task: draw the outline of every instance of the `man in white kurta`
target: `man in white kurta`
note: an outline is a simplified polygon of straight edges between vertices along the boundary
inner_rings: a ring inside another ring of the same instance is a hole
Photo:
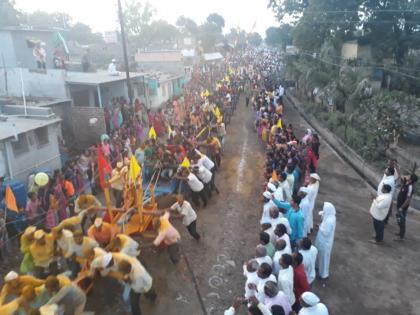
[[[260,224],[269,223],[270,223],[270,210],[272,207],[276,207],[276,206],[272,200],[272,194],[268,191],[266,191],[263,193],[264,201],[263,209],[261,217]]]
[[[301,186],[299,190],[298,195],[302,198],[301,201],[299,205],[301,209],[302,213],[304,217],[304,227],[303,236],[307,236],[310,232],[309,222],[311,218],[310,216],[311,208],[311,203],[308,194],[309,190],[308,187]]]
[[[309,212],[308,210],[307,228],[308,228],[310,232],[313,228],[313,211],[315,206],[317,195],[318,195],[320,178],[318,174],[314,173],[313,172],[310,176],[310,182],[307,188],[308,188],[308,193],[307,193],[310,205]]]
[[[327,307],[322,303],[320,303],[320,300],[318,296],[317,296],[313,293],[308,291],[303,293],[300,299],[300,301],[302,308],[299,312],[298,315],[329,315],[329,313]]]
[[[318,256],[317,260],[320,278],[324,279],[329,277],[329,270],[330,258],[333,245],[336,225],[336,211],[334,206],[329,202],[324,202],[323,210],[319,213],[322,217],[322,221],[319,227],[319,230],[315,242],[315,246],[318,250]]]
[[[281,267],[278,274],[277,281],[279,289],[283,291],[287,297],[292,306],[295,302],[295,295],[293,290],[294,288],[294,273],[292,265],[292,256],[288,254],[283,254],[280,260],[280,265]]]
[[[312,284],[316,277],[316,272],[315,268],[317,255],[318,255],[318,251],[316,247],[313,246],[311,240],[306,237],[301,240],[299,252],[302,254],[304,268],[307,278],[309,284]]]

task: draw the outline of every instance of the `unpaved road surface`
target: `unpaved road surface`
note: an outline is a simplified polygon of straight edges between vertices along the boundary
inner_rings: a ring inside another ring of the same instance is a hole
[[[198,209],[198,231],[202,236],[202,241],[196,242],[179,222],[175,223],[182,235],[182,248],[193,272],[194,280],[185,266],[185,262],[181,263],[184,276],[170,262],[166,252],[158,252],[154,250],[144,250],[140,257],[152,275],[159,297],[155,306],[142,297],[143,313],[149,315],[203,315],[203,304],[207,314],[223,314],[223,310],[229,307],[234,297],[243,294],[244,280],[242,274],[242,263],[252,256],[258,240],[259,227],[258,223],[261,210],[262,173],[265,162],[263,148],[252,128],[252,111],[241,102],[228,128],[222,167],[217,174],[216,182],[221,193],[213,197],[206,208]],[[320,210],[324,201],[331,201],[337,208],[337,227],[331,265],[330,279],[326,282],[315,281],[313,289],[329,308],[331,315],[393,315],[397,314],[420,315],[420,249],[419,245],[420,217],[418,213],[409,215],[408,224],[408,235],[405,243],[392,242],[393,234],[397,229],[394,219],[386,229],[384,246],[379,247],[367,242],[374,232],[368,211],[370,203],[368,187],[361,178],[326,145],[322,140],[319,173],[322,180],[315,213]],[[98,280],[88,300],[87,310],[103,315],[129,314],[122,304],[122,288],[110,279]],[[292,107],[285,105],[286,123],[292,123],[299,136],[307,125]],[[3,265],[2,274],[8,269]],[[244,309],[237,314],[246,314]],[[315,214],[316,222],[320,218]]]

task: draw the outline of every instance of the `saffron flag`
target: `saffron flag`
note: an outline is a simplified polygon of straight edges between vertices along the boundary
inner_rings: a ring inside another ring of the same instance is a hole
[[[274,170],[273,169],[272,176],[273,177],[271,177],[273,181],[278,181],[278,179],[277,172]]]
[[[157,137],[157,135],[153,126],[152,126],[149,131],[148,136],[149,139],[156,139]]]
[[[19,212],[18,209],[15,196],[14,195],[13,191],[10,186],[7,186],[6,188],[5,195],[5,199],[6,207],[10,210],[17,212]]]
[[[138,163],[134,155],[132,155],[130,161],[130,179],[134,184],[141,170],[141,168]]]
[[[108,162],[105,158],[101,149],[99,147],[97,148],[98,164],[99,180],[102,190],[104,190],[105,186],[105,180],[110,178],[112,173],[111,167]],[[105,173],[107,176],[107,178],[105,178]]]
[[[190,162],[186,156],[180,165],[181,167],[188,168],[190,167]]]

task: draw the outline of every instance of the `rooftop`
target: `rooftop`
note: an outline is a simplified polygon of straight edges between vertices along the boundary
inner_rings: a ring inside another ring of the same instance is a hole
[[[175,50],[177,51],[148,51],[144,52],[140,51],[136,53],[135,58],[136,62],[178,62],[182,61],[182,59],[183,55],[182,55],[181,51]]]
[[[11,138],[23,133],[56,123],[62,120],[52,113],[51,109],[27,106],[27,116],[24,115],[24,106],[8,105],[1,106],[0,115],[0,140]]]
[[[67,72],[66,82],[69,84],[97,85],[102,84],[126,80],[125,72],[120,72],[120,74],[116,76],[109,75],[107,71],[88,73],[90,72],[71,72]],[[130,72],[130,78],[134,78],[141,77],[147,75],[144,73],[138,73]]]
[[[204,53],[203,56],[204,60],[207,61],[219,60],[224,58],[222,54],[218,52],[214,52],[212,53]]]
[[[23,32],[50,32],[65,31],[65,29],[61,28],[54,27],[52,28],[44,28],[31,26],[25,25],[21,25],[23,26],[8,26],[0,27],[0,31],[4,31]]]
[[[183,77],[183,74],[175,74],[164,72],[150,72],[146,74],[146,77],[150,79],[154,79],[158,81],[159,83],[164,82],[171,81],[169,80],[177,79]]]

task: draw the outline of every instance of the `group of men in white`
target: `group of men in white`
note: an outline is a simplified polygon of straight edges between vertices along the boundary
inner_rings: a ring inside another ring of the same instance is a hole
[[[225,315],[233,315],[239,308],[241,304],[247,304],[248,315],[288,315],[292,314],[307,315],[328,315],[327,307],[321,302],[319,297],[310,290],[316,278],[317,269],[319,278],[326,280],[329,276],[329,266],[336,225],[335,208],[330,202],[324,202],[323,210],[319,212],[321,220],[314,244],[309,237],[313,233],[314,223],[313,211],[315,207],[321,179],[318,174],[312,173],[308,185],[300,187],[296,193],[292,192],[293,182],[285,174],[281,174],[278,180],[270,179],[263,194],[264,202],[260,222],[261,226],[260,243],[256,248],[255,257],[246,262],[243,267],[244,275],[246,279],[244,296],[235,300],[232,306],[225,311]]]

